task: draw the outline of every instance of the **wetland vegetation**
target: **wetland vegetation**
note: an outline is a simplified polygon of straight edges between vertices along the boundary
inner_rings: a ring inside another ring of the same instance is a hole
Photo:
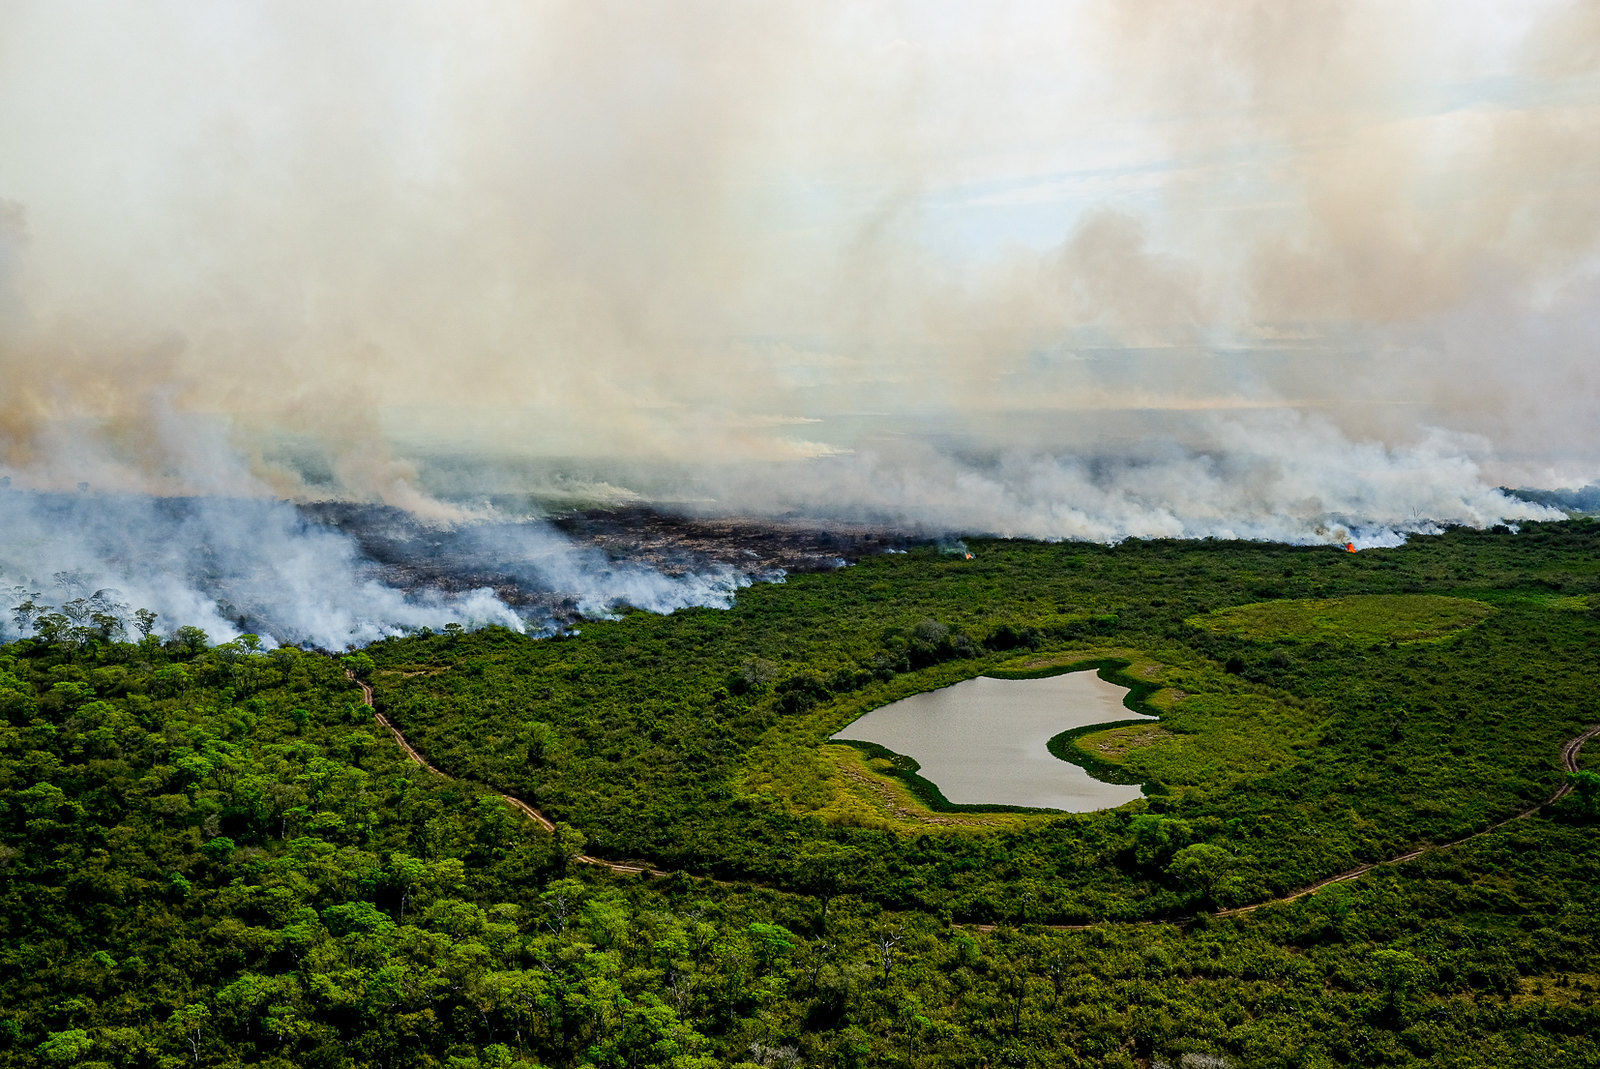
[[[1188,623],[1208,630],[1260,641],[1303,642],[1323,641],[1351,643],[1411,642],[1442,638],[1465,630],[1493,613],[1492,606],[1468,598],[1418,594],[1375,594],[1326,599],[1288,599],[1253,603],[1219,610],[1190,619]]]
[[[971,541],[972,561],[924,550],[743,591],[729,611],[634,612],[543,642],[498,630],[394,638],[340,659],[236,643],[57,635],[0,647],[0,1066],[563,1066],[1148,1066],[1202,1055],[1234,1067],[1600,1065],[1600,754],[1583,751],[1577,791],[1537,809],[1564,781],[1562,746],[1600,720],[1600,524],[1579,521],[1437,536],[1361,554],[1253,543],[1133,542],[1110,546]],[[1089,768],[1148,784],[1149,796],[1109,811],[1067,814],[942,807],[890,760],[827,740],[870,709],[986,674],[1043,675],[1091,664],[1160,719],[1057,735],[1055,748]],[[1283,897],[1348,869],[1473,834],[1530,808],[1527,819],[1294,900],[1231,916],[1219,911]],[[373,720],[346,668],[372,683],[378,706],[451,781],[417,768]],[[577,859],[642,858],[671,876],[619,876]],[[492,793],[514,793],[559,822],[552,836]]]

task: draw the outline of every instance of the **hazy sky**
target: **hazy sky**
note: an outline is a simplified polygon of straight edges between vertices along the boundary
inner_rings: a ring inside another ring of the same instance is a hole
[[[850,487],[890,507],[986,500],[935,472],[952,453],[999,455],[1008,500],[1084,492],[1056,476],[1077,457],[1133,450],[1146,471],[1155,439],[1185,456],[1294,456],[1275,484],[1284,501],[1375,498],[1399,468],[1415,474],[1379,511],[1401,515],[1431,484],[1583,481],[1600,475],[1600,3],[1430,2],[771,3],[111,2],[0,0],[0,466],[25,483],[228,490],[245,481],[292,494],[296,478],[250,451],[279,431],[318,441],[347,492],[415,505],[406,457],[445,444],[532,457],[663,457],[691,470],[793,460],[793,498],[740,476],[714,481],[730,499],[780,507]],[[1214,511],[1240,507],[1260,476],[1219,461]],[[1198,491],[1169,464],[1140,500]],[[1098,531],[1051,515],[1014,527],[1029,534]],[[218,435],[243,455],[219,460]]]

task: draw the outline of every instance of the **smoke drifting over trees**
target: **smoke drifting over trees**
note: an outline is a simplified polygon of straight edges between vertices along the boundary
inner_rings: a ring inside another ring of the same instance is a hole
[[[396,505],[443,524],[476,516],[472,486],[421,491],[436,449],[508,459],[551,476],[593,460],[638,474],[632,489],[725,511],[788,511],[1047,537],[1231,534],[1313,541],[1345,528],[1379,539],[1435,522],[1489,523],[1542,514],[1492,486],[1584,484],[1600,466],[1600,363],[1594,359],[1600,234],[1600,24],[1590,3],[1399,3],[837,4],[491,4],[466,12],[433,3],[150,3],[127,8],[11,0],[0,44],[0,467],[18,489],[237,498],[341,496]],[[285,458],[312,453],[325,481]]]

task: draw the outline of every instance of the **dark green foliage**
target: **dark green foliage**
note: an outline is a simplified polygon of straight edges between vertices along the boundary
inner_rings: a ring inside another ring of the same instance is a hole
[[[209,651],[193,633],[165,644],[65,633],[0,648],[0,1065],[180,1066],[783,1065],[1145,1066],[1204,1054],[1240,1067],[1600,1065],[1599,837],[1593,753],[1556,807],[1466,843],[1250,914],[1218,919],[1195,911],[1259,900],[1422,843],[1455,839],[1537,803],[1563,782],[1560,746],[1596,721],[1600,526],[1578,522],[1419,540],[1399,550],[1353,554],[1252,544],[974,545],[975,561],[913,553],[745,592],[734,609],[595,622],[556,642],[495,631],[392,640],[342,660],[236,642]],[[831,825],[752,803],[735,788],[747,754],[772,727],[849,701],[950,683],[1027,652],[1093,645],[1201,655],[1241,698],[1268,693],[1321,727],[1292,764],[1209,787],[1204,781],[1109,813],[1062,817],[999,833],[907,836]],[[1292,650],[1187,626],[1187,618],[1273,596],[1316,598],[1419,592],[1472,597],[1497,610],[1468,632],[1419,645],[1297,643]],[[379,704],[454,782],[420,772],[370,719],[346,666],[375,684]],[[585,852],[722,875],[735,882],[614,877],[579,862]],[[550,838],[471,780],[513,791],[563,822]],[[1050,932],[1040,922],[1151,919]]]
[[[1575,812],[1588,819],[1600,819],[1600,774],[1587,770],[1581,770],[1570,775],[1573,792],[1571,807]]]

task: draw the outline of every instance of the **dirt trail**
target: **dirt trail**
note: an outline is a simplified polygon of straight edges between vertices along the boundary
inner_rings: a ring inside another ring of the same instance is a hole
[[[1211,916],[1222,917],[1239,916],[1269,906],[1295,901],[1335,884],[1355,879],[1381,866],[1403,863],[1434,851],[1450,848],[1491,833],[1515,821],[1528,818],[1567,795],[1573,787],[1564,781],[1547,799],[1470,835],[1447,842],[1424,846],[1402,854],[1356,867],[1279,897],[1244,906],[1215,911]],[[376,721],[390,732],[404,752],[417,764],[447,779],[452,778],[430,764],[384,716],[376,711],[372,688],[347,669],[346,675],[361,688],[367,705],[373,707]],[[1569,773],[1577,772],[1579,754],[1586,743],[1600,735],[1600,725],[1595,725],[1566,743],[1561,752],[1562,768]],[[588,855],[579,855],[573,860],[624,874],[648,873],[663,877],[670,873],[641,864],[608,861]],[[536,809],[517,797],[501,794],[500,798],[551,833],[556,825]],[[1045,925],[1049,930],[1066,931],[1088,930],[1100,924]],[[998,925],[978,924],[965,926],[980,931],[994,931]],[[1133,921],[1140,924],[1163,923],[1155,921]]]
[[[1475,833],[1448,842],[1429,845],[1380,861],[1360,866],[1298,890],[1288,895],[1247,906],[1218,911],[1215,916],[1232,916],[1251,912],[1265,906],[1293,901],[1311,894],[1328,886],[1356,878],[1377,867],[1409,861],[1432,851],[1453,847],[1490,833],[1516,821],[1531,817],[1545,807],[1555,803],[1571,791],[1571,782],[1563,782],[1545,801],[1519,812]],[[1578,771],[1578,756],[1585,743],[1600,734],[1600,724],[1569,741],[1563,747],[1561,757],[1564,770],[1570,773]]]
[[[410,759],[430,772],[445,779],[454,779],[428,762],[384,715],[376,710],[373,689],[369,684],[355,677],[353,671],[346,669],[346,675],[362,689],[365,703],[373,709],[376,722],[388,731]],[[663,877],[669,873],[640,864],[610,861],[584,854],[572,858],[578,863],[602,867],[621,874],[648,873]],[[534,807],[514,796],[498,794],[502,801],[532,820],[548,832],[555,833],[556,825]]]
[[[1545,800],[1472,834],[1448,842],[1428,845],[1379,861],[1362,865],[1294,891],[1286,895],[1245,906],[1215,911],[1209,915],[1220,917],[1239,916],[1269,906],[1291,902],[1310,895],[1329,886],[1357,878],[1381,866],[1403,863],[1434,851],[1453,847],[1491,833],[1515,821],[1528,818],[1567,795],[1572,789],[1570,782],[1564,782]],[[1595,725],[1562,746],[1561,759],[1564,770],[1569,773],[1578,771],[1578,757],[1585,743],[1600,735],[1600,725]],[[1086,930],[1098,925],[1046,925],[1050,930],[1071,931]],[[997,925],[972,925],[976,930],[993,931]],[[1154,921],[1136,921],[1127,923],[1159,923]]]

